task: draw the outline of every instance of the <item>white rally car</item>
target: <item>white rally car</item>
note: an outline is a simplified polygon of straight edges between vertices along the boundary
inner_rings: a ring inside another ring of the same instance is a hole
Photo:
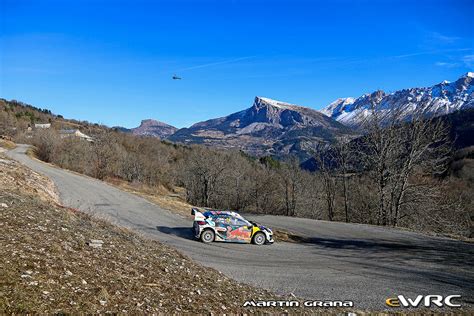
[[[253,243],[257,245],[261,245],[274,242],[272,230],[266,227],[247,220],[244,217],[237,213],[232,211],[226,211],[206,210],[202,212],[195,208],[193,208],[191,214],[195,216],[193,226],[195,237],[205,243],[216,241],[247,243]]]

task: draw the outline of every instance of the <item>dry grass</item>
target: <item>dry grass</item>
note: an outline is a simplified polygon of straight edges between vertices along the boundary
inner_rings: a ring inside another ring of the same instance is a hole
[[[185,201],[185,194],[183,188],[176,187],[174,193],[163,187],[151,187],[138,183],[132,183],[116,178],[108,178],[104,181],[120,189],[140,196],[161,207],[186,217],[191,217],[191,208],[194,207]]]
[[[10,150],[16,148],[16,144],[13,142],[9,140],[0,138],[0,147],[1,147],[5,149]]]
[[[27,155],[32,158],[34,159],[38,159],[36,152],[36,151],[35,147],[32,146],[30,147],[26,150],[26,155]]]
[[[307,242],[307,238],[298,235],[294,233],[279,229],[273,229],[274,234],[274,238],[276,241],[285,242],[302,243]]]

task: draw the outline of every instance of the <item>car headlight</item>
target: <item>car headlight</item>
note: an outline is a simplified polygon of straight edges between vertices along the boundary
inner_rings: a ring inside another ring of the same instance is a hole
[[[262,227],[264,231],[266,231],[271,234],[273,234],[273,233],[271,229],[266,227]]]

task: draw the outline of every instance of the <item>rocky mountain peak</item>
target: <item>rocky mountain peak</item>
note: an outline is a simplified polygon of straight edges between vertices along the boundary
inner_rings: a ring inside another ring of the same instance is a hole
[[[269,98],[256,96],[252,107],[259,109],[264,108],[271,107],[276,108],[281,110],[298,108],[299,106],[292,104],[276,100],[274,100]]]
[[[141,121],[140,126],[135,128],[131,129],[131,132],[136,135],[149,136],[155,136],[160,138],[164,138],[168,136],[173,134],[177,129],[177,128],[168,124],[152,119],[145,119]]]
[[[284,128],[292,126],[318,126],[328,124],[320,112],[309,108],[272,99],[256,96],[252,107],[243,112],[239,120],[239,126],[242,127],[252,124],[259,123],[269,124],[280,128]]]
[[[370,93],[370,98],[375,99],[373,100],[379,101],[384,97],[386,96],[386,93],[382,90],[378,90],[376,91],[371,94]]]
[[[169,140],[182,143],[196,143],[225,148],[236,148],[255,155],[282,155],[290,153],[306,156],[320,143],[332,141],[336,136],[352,132],[345,126],[313,109],[267,98],[257,96],[250,108],[226,116],[197,123],[188,128],[179,130],[168,138]]]
[[[141,121],[140,127],[144,127],[157,126],[168,127],[172,125],[170,125],[157,120],[151,119],[145,119]]]
[[[474,78],[474,72],[468,72],[462,77],[469,78]]]
[[[267,98],[257,96],[254,100],[252,107],[247,110],[243,116],[241,120],[241,126],[243,126],[258,122],[263,123],[268,123],[274,125],[278,125],[285,121],[285,117],[289,116],[291,111],[296,111],[298,108],[298,106],[283,102]],[[293,116],[298,116],[295,112]]]
[[[472,88],[472,83],[474,80],[474,72],[467,72],[466,74],[461,77],[455,82],[457,86],[458,89],[465,90],[469,88],[470,85]]]

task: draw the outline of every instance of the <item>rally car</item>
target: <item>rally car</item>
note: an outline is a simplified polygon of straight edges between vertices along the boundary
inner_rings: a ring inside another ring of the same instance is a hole
[[[192,211],[192,215],[194,215],[194,221],[193,226],[195,237],[205,243],[209,243],[215,241],[246,243],[253,243],[257,245],[262,245],[266,243],[274,243],[272,230],[256,223],[246,220],[244,217],[237,213],[232,211],[221,211],[209,210],[201,211],[193,207]]]

